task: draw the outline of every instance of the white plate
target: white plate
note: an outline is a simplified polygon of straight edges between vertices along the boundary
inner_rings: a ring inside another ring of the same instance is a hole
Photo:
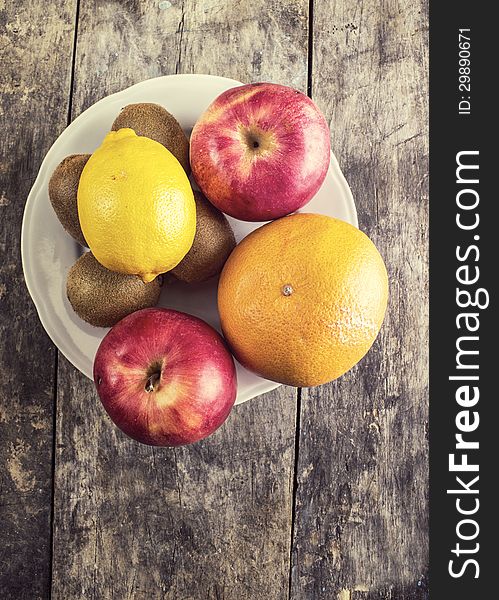
[[[161,104],[176,117],[188,135],[200,115],[220,93],[242,83],[230,79],[206,75],[172,75],[147,80],[100,100],[75,119],[59,137],[46,155],[26,203],[21,234],[22,261],[26,283],[45,330],[64,356],[87,377],[92,378],[93,358],[107,329],[93,327],[82,320],[72,310],[65,293],[67,271],[83,251],[63,229],[51,207],[48,195],[48,181],[53,171],[63,158],[73,153],[91,153],[98,147],[122,107],[130,103],[151,102]],[[191,286],[176,282],[163,290],[159,305],[184,311],[198,316],[220,330],[216,299],[217,282],[213,280],[203,284]],[[304,210],[338,217],[357,226],[357,216],[352,194],[333,155],[330,167],[323,186]],[[237,404],[278,387],[276,383],[260,378],[237,364],[238,386]],[[245,223],[229,218],[238,242],[261,223]]]

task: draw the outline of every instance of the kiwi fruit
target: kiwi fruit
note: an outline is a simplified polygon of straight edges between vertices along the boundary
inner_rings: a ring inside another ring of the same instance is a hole
[[[102,327],[111,327],[128,314],[143,308],[155,306],[160,296],[161,286],[159,277],[146,285],[138,276],[118,273],[108,270],[97,261],[91,252],[85,252],[73,265],[68,272],[67,281],[67,296],[75,312],[84,320],[92,325]]]
[[[112,130],[116,131],[122,128],[131,128],[137,135],[147,137],[160,143],[168,149],[178,160],[186,172],[190,175],[189,150],[189,142],[178,121],[162,106],[152,103],[138,103],[125,106],[113,123]]]
[[[224,214],[215,207],[198,191],[193,191],[196,204],[196,231],[192,247],[184,258],[171,272],[177,279],[189,283],[195,283],[204,281],[220,273],[229,255],[236,245],[234,234]]]
[[[50,201],[57,216],[64,228],[77,242],[83,246],[87,246],[86,242],[79,223],[77,204],[77,192],[81,173],[91,154],[75,154],[66,157],[55,169],[50,179],[48,188]]]

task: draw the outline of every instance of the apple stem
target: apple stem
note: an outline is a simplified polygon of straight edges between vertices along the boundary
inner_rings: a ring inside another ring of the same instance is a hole
[[[151,374],[147,381],[145,385],[145,391],[149,393],[150,393],[156,390],[161,376],[161,373],[156,372],[152,374]]]

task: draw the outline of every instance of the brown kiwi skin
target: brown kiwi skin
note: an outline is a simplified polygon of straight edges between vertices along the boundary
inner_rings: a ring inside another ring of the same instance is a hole
[[[224,214],[210,203],[201,192],[193,191],[196,204],[196,232],[192,247],[184,258],[171,272],[176,278],[187,283],[196,283],[204,281],[220,273],[228,257],[236,245],[234,234]]]
[[[178,160],[188,175],[190,174],[189,151],[189,141],[177,120],[162,106],[152,103],[138,103],[125,106],[113,123],[112,130],[116,131],[122,128],[130,128],[138,135],[150,138],[164,145]]]
[[[75,154],[65,157],[54,171],[50,179],[48,188],[50,201],[57,216],[64,228],[81,246],[89,247],[81,229],[78,215],[77,202],[77,193],[80,177],[83,169],[91,155],[89,154]]]
[[[127,315],[140,309],[155,306],[159,299],[161,288],[161,280],[157,278],[151,282],[146,284],[137,276],[112,272],[100,264],[95,258],[91,252],[85,252],[73,265],[68,272],[66,289],[68,300],[79,317],[92,325],[99,327],[111,327]]]

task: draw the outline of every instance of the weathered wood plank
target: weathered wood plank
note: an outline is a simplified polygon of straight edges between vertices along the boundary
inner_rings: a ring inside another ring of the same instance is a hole
[[[427,518],[427,362],[428,358],[427,271],[427,1],[392,0],[355,2],[326,0],[314,3],[312,95],[331,121],[333,147],[352,188],[359,212],[360,227],[373,238],[385,259],[390,277],[391,296],[388,313],[380,336],[369,355],[353,371],[329,386],[303,391],[302,401],[291,598],[335,600],[385,599],[410,600],[427,596],[424,574],[427,564],[428,523]]]
[[[286,387],[237,408],[222,429],[206,441],[179,450],[153,449],[132,442],[113,427],[101,407],[91,383],[78,374],[65,360],[60,361],[58,373],[57,453],[56,458],[53,599],[69,600],[73,598],[196,599],[285,599],[288,595],[296,401],[296,390]],[[102,0],[98,2],[82,2],[79,20],[73,116],[101,97],[148,77],[178,72],[203,72],[228,76],[247,81],[264,79],[291,83],[305,90],[307,66],[307,1],[204,2],[115,2]]]
[[[75,2],[34,3],[20,0],[16,3],[0,1],[0,53],[1,79],[0,83],[2,132],[0,141],[0,382],[0,598],[20,600],[47,597],[50,584],[50,527],[52,484],[52,451],[55,350],[40,324],[23,280],[20,253],[20,229],[25,200],[45,152],[66,124],[69,93],[75,9]]]

